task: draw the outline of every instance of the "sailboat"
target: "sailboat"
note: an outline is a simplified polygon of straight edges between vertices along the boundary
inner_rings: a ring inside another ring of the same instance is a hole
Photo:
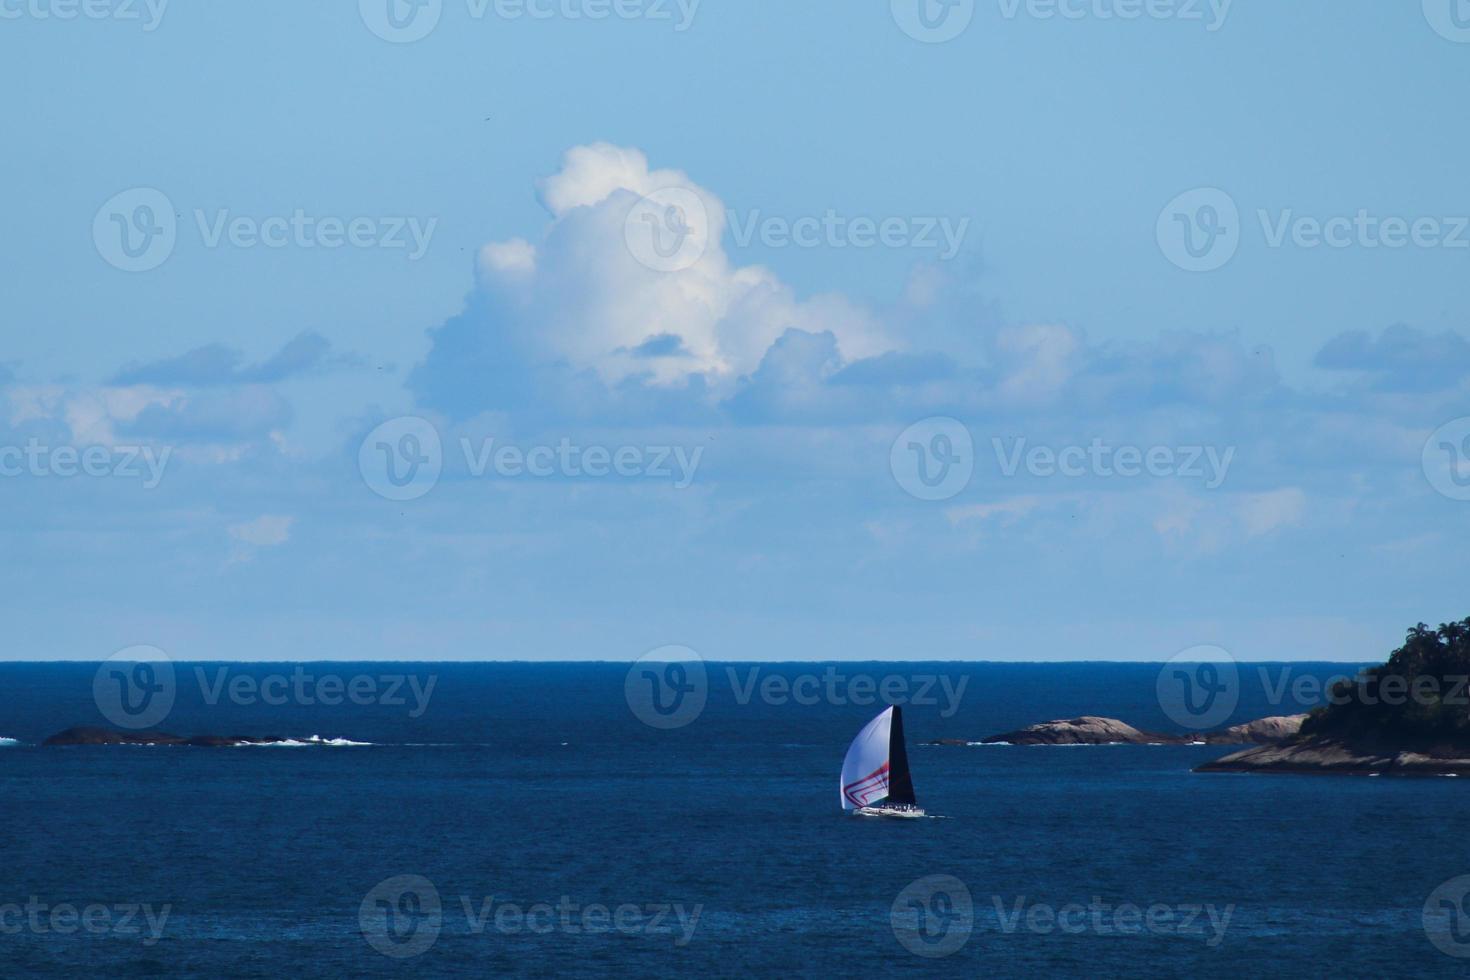
[[[861,729],[849,748],[841,770],[840,787],[842,808],[862,816],[917,818],[926,816],[925,810],[917,806],[907,756],[900,708],[892,705]]]

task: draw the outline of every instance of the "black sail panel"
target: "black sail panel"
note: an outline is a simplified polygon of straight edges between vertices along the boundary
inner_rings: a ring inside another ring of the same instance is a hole
[[[902,721],[901,708],[895,704],[892,710],[892,718],[889,739],[889,793],[885,802],[897,804],[915,804],[916,800],[907,757]]]

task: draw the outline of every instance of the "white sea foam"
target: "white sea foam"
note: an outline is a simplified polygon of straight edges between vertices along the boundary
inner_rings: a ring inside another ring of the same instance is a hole
[[[304,740],[296,739],[285,739],[277,742],[261,743],[240,743],[245,746],[274,747],[301,747],[324,746],[336,747],[353,746],[369,746],[374,743],[355,741],[344,738],[323,738],[318,735],[313,735]]]
[[[307,740],[309,744],[313,744],[335,746],[369,746],[374,743],[351,740],[344,738],[330,738],[324,739],[317,735],[313,735]]]

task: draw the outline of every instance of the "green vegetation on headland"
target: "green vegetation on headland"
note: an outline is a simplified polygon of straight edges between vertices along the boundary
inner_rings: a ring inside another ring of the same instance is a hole
[[[1453,744],[1470,744],[1470,642],[1470,618],[1431,629],[1421,622],[1409,631],[1404,645],[1393,652],[1386,663],[1363,671],[1357,679],[1339,681],[1329,692],[1329,704],[1312,711],[1301,727],[1301,736],[1329,738],[1346,741],[1391,744],[1398,742],[1422,746],[1442,741]]]
[[[1328,691],[1328,705],[1317,708],[1304,720],[1298,734],[1278,744],[1238,752],[1199,767],[1201,771],[1329,773],[1379,775],[1470,775],[1470,622],[1469,618],[1432,629],[1421,623],[1409,631],[1405,642],[1384,664],[1362,671],[1357,678],[1338,682]]]

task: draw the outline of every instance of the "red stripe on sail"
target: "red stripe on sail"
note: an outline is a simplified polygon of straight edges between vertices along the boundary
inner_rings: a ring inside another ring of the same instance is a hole
[[[873,798],[872,791],[883,789],[887,789],[889,777],[889,764],[886,762],[872,773],[843,787],[843,796],[856,806],[865,806],[869,800]],[[855,794],[862,793],[861,799]]]

